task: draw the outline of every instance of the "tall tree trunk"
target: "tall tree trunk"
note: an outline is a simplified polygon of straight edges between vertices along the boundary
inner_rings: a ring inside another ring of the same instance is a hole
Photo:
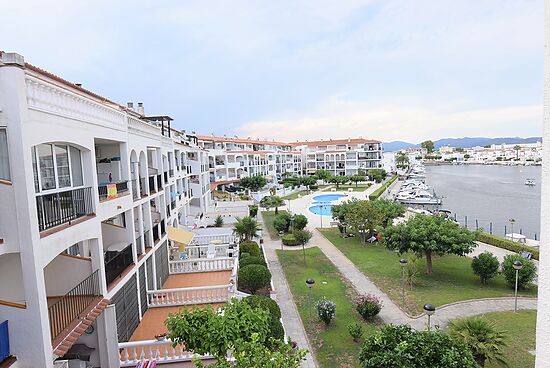
[[[278,214],[278,207],[275,207],[275,214]]]
[[[427,267],[427,274],[430,275],[431,275],[433,271],[432,260],[432,253],[431,251],[427,251],[426,253]]]

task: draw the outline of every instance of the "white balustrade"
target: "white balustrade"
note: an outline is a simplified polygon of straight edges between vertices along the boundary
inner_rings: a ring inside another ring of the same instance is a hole
[[[172,274],[190,273],[203,272],[219,271],[228,270],[232,270],[235,262],[235,258],[231,257],[226,257],[224,258],[200,258],[183,260],[173,261],[169,261],[169,273]]]
[[[202,258],[206,258],[208,253],[208,245],[189,245],[185,250],[189,259]],[[215,253],[215,257],[219,258],[228,257],[228,253],[232,251],[236,255],[236,249],[230,249],[228,244],[224,244],[222,245],[214,245]]]
[[[193,245],[206,245],[210,244],[213,240],[220,241],[224,244],[236,244],[237,240],[236,236],[232,234],[213,234],[211,235],[195,235],[191,243]]]
[[[172,342],[169,338],[162,341],[152,340],[128,342],[119,343],[118,345],[120,354],[120,367],[135,367],[138,362],[142,362],[148,360],[155,360],[158,364],[190,361],[195,357],[201,357],[201,359],[212,359],[212,356],[202,356],[185,351],[183,347],[179,345],[175,347],[172,346]]]
[[[219,303],[227,302],[230,298],[230,293],[232,289],[231,283],[226,285],[220,285],[199,287],[166,289],[147,291],[147,302],[149,307],[157,307],[174,306],[200,304]]]

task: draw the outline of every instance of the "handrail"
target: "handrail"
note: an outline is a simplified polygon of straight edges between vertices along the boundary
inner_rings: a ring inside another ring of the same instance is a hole
[[[18,308],[22,309],[26,309],[26,302],[25,304],[16,302],[12,302],[8,301],[0,300],[0,305],[2,305],[10,307]]]
[[[186,351],[182,345],[173,346],[171,339],[166,339],[161,341],[155,340],[151,340],[124,342],[118,344],[120,355],[119,361],[121,367],[135,367],[138,362],[142,362],[148,360],[155,360],[159,363],[166,362],[176,362],[191,361],[193,358],[198,357],[202,359],[213,359],[213,357],[209,355],[203,355],[203,356]]]
[[[222,258],[199,258],[173,261],[169,261],[169,274],[176,274],[187,273],[206,272],[215,271],[232,270],[235,262],[235,258],[231,257],[224,257]]]
[[[38,219],[39,231],[43,231],[51,228],[71,221],[81,217],[93,214],[94,210],[91,187],[84,187],[47,194],[40,194],[36,196],[36,202]]]
[[[57,301],[48,308],[52,342],[58,336],[87,308],[96,297],[100,295],[99,270],[96,270],[89,276],[78,284]]]
[[[221,303],[227,302],[230,298],[230,291],[233,285],[228,283],[227,285],[220,285],[196,287],[167,289],[155,290],[147,291],[147,303],[150,308],[158,307],[186,305],[200,304]]]

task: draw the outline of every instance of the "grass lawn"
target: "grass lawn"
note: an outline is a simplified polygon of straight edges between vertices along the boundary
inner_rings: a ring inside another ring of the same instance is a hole
[[[534,367],[535,361],[535,357],[528,351],[533,351],[535,348],[536,311],[519,311],[518,313],[510,312],[502,312],[490,313],[483,315],[483,317],[494,322],[500,329],[508,332],[508,337],[506,341],[507,345],[504,349],[505,358],[510,367],[515,367],[530,368]],[[486,363],[485,368],[499,368],[501,365]]]
[[[296,199],[300,196],[302,196],[307,195],[309,191],[307,190],[300,190],[302,191],[298,191],[283,197],[280,197],[284,200],[292,200]]]
[[[338,190],[336,191],[346,191],[346,193],[350,187],[354,192],[362,192],[369,188],[372,184],[368,183],[370,184],[358,184],[356,188],[355,184],[351,185],[340,185]],[[328,189],[324,189],[323,191],[329,191],[332,189],[326,188]],[[333,187],[336,188],[335,184]]]
[[[268,232],[272,240],[276,240],[280,239],[280,238],[277,231],[276,230],[273,225],[274,220],[277,216],[274,211],[261,211],[262,216]],[[279,214],[285,213],[288,211],[283,210],[279,210]]]
[[[315,355],[321,367],[359,367],[358,357],[361,343],[367,335],[373,332],[376,326],[364,322],[355,310],[351,299],[356,295],[355,289],[345,281],[340,273],[319,248],[315,247],[306,250],[306,266],[301,251],[276,251],[284,271],[300,315],[303,322]],[[328,327],[316,318],[314,309],[313,321],[311,323],[309,316],[311,303],[309,291],[304,281],[311,277],[316,281],[312,289],[313,299],[317,301],[324,297],[336,303],[336,317]],[[354,343],[348,332],[347,325],[354,322],[361,322],[364,327],[364,335],[362,341]]]
[[[421,314],[423,304],[430,303],[437,306],[463,300],[493,297],[513,296],[513,289],[506,284],[503,276],[499,275],[486,286],[481,285],[479,279],[471,270],[471,258],[451,255],[433,258],[433,275],[425,274],[426,263],[424,258],[417,260],[419,273],[412,291],[407,290],[405,310],[414,315]],[[366,275],[382,289],[396,304],[401,304],[401,267],[399,263],[400,256],[394,252],[388,250],[382,245],[361,244],[359,238],[341,238],[337,229],[326,229],[321,232],[354,263],[356,267]],[[523,296],[536,296],[536,287],[518,293]]]

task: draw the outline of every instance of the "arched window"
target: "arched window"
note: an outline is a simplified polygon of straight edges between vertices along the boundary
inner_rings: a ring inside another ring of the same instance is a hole
[[[37,193],[47,191],[54,191],[57,189],[74,188],[83,186],[82,163],[81,152],[78,148],[64,144],[40,144],[32,148],[32,156],[34,180],[35,190]]]

